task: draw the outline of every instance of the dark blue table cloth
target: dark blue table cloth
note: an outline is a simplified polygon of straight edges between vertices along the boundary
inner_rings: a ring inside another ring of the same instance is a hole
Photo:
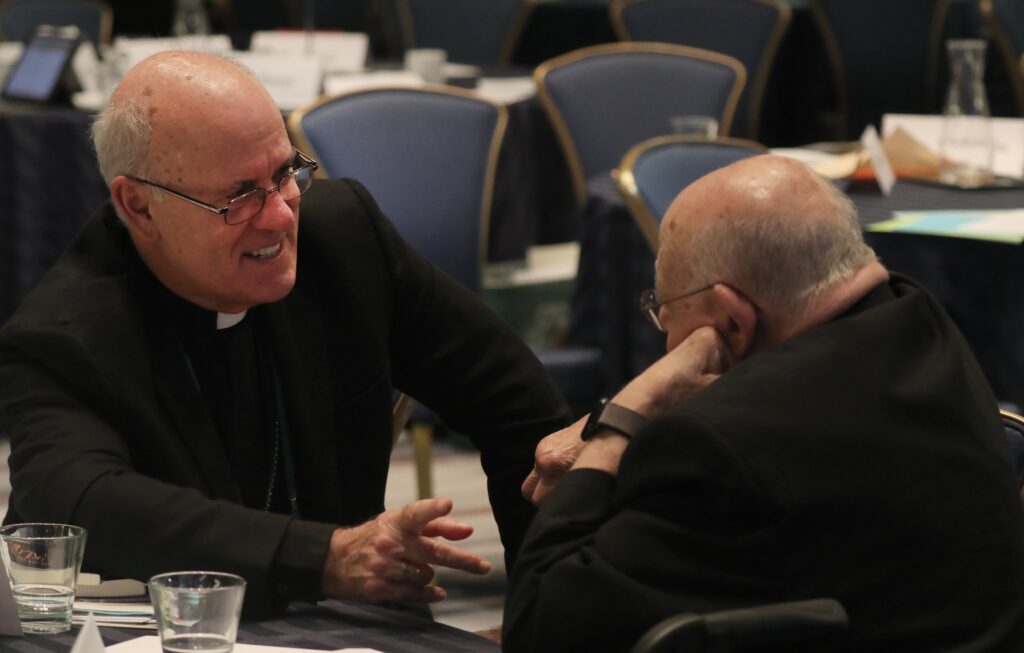
[[[241,623],[237,641],[241,643],[321,650],[335,650],[341,648],[372,648],[388,653],[500,653],[499,645],[482,637],[435,622],[416,612],[334,600],[315,605],[293,604],[284,618],[265,621]],[[0,652],[45,653],[65,653],[71,649],[80,628],[76,627],[69,633],[54,636],[28,635],[20,638],[0,637]],[[137,637],[157,634],[151,630],[100,628],[106,647]]]

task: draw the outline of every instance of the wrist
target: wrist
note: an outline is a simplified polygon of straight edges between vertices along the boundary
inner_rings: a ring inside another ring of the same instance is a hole
[[[627,438],[617,433],[607,430],[600,430],[584,446],[572,469],[596,469],[616,476],[621,457],[629,442]]]
[[[661,402],[655,397],[650,394],[627,385],[610,400],[615,404],[631,410],[647,419],[650,419],[661,414],[666,409],[661,407]]]
[[[615,432],[630,440],[647,424],[647,418],[643,415],[606,398],[600,400],[591,412],[581,434],[581,439],[587,441],[593,438],[598,432],[605,431]]]

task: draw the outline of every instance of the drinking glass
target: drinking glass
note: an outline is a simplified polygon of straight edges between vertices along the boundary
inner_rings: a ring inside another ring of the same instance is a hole
[[[180,653],[200,651],[204,653],[229,653],[234,646],[242,607],[246,582],[242,577],[228,573],[204,571],[185,571],[156,575],[149,580],[149,590],[157,621],[162,648],[165,653]]]
[[[0,527],[0,550],[10,581],[23,631],[27,633],[60,633],[70,630],[75,588],[83,557],[86,539],[86,530],[79,526],[51,523],[24,523]]]

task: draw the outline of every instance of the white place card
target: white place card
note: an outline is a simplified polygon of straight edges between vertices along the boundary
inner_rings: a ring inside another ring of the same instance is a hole
[[[70,652],[71,653],[103,653],[106,651],[95,620],[92,614],[90,613],[83,624]]]
[[[369,40],[366,34],[357,32],[293,31],[258,31],[253,33],[249,51],[258,53],[292,55],[316,55],[320,57],[324,70],[328,72],[362,72],[365,68],[369,44]]]
[[[874,170],[876,179],[884,195],[889,196],[896,180],[895,174],[875,127],[869,124],[865,129],[860,140],[868,153],[869,158]]]
[[[248,67],[265,87],[279,108],[285,111],[290,111],[310,103],[320,96],[322,81],[322,71],[320,60],[315,55],[274,55],[262,53],[235,52],[235,60]]]
[[[994,149],[993,156],[993,172],[999,175],[1019,178],[1024,176],[1024,118],[1015,118],[993,117],[990,121],[992,132]],[[918,141],[938,154],[942,154],[943,115],[885,114],[882,121],[882,136],[887,136],[901,127]]]

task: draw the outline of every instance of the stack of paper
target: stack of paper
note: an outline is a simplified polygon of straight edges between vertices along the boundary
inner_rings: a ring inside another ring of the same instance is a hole
[[[84,623],[89,613],[93,614],[97,625],[105,627],[156,629],[153,606],[147,602],[124,602],[76,600],[73,605],[73,623],[78,624]]]

